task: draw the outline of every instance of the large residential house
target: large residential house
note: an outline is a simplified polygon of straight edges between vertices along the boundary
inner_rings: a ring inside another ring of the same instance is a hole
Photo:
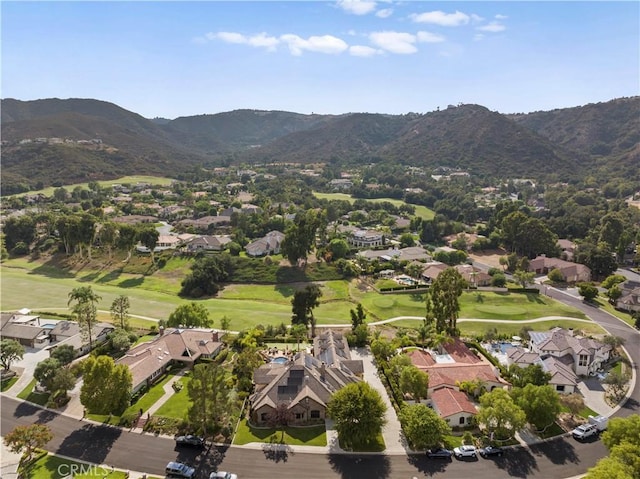
[[[65,344],[73,347],[77,356],[81,356],[87,353],[91,350],[87,336],[82,333],[80,326],[76,321],[58,321],[50,332],[50,337],[51,345],[47,347],[50,353],[57,347]],[[93,325],[91,337],[93,349],[94,348],[108,339],[108,335],[116,329],[112,324],[99,322]]]
[[[149,387],[165,372],[170,365],[178,363],[191,368],[199,358],[213,358],[221,351],[223,344],[219,340],[218,333],[214,331],[201,329],[169,329],[165,331],[161,328],[160,333],[154,340],[140,344],[132,348],[122,357],[115,362],[119,364],[124,364],[128,366],[133,378],[132,393],[136,393],[144,387]]]
[[[355,247],[362,248],[369,248],[378,246],[382,246],[384,243],[384,235],[378,231],[372,230],[355,230],[348,238],[348,243]]]
[[[528,351],[519,346],[506,349],[507,365],[517,364],[520,367],[524,368],[530,365],[539,365],[543,370],[551,375],[549,383],[558,393],[565,394],[570,394],[575,392],[578,384],[578,377],[571,367],[571,365],[566,364],[563,359],[548,355],[541,357],[537,352]]]
[[[390,261],[393,259],[400,261],[431,261],[431,256],[427,250],[420,246],[415,246],[411,247],[407,247],[399,249],[395,247],[384,250],[376,250],[370,249],[357,252],[357,256],[370,260],[379,259],[385,261]]]
[[[191,253],[195,253],[201,251],[221,251],[225,249],[226,245],[232,241],[231,237],[228,235],[207,235],[203,236],[197,236],[190,240],[186,245],[186,250]]]
[[[586,376],[591,374],[602,368],[603,364],[610,358],[611,347],[593,339],[575,335],[572,329],[567,330],[560,328],[555,328],[547,332],[530,332],[531,346],[532,351],[539,354],[543,360],[547,356],[552,356],[559,359],[562,363],[570,367],[577,375]]]
[[[622,293],[620,297],[616,300],[615,307],[618,309],[629,312],[640,312],[640,282],[628,280],[618,285]]]
[[[533,272],[539,275],[545,275],[554,269],[558,269],[562,275],[564,281],[570,283],[587,282],[591,280],[591,271],[587,266],[577,263],[567,261],[557,258],[543,256],[539,256],[530,261],[528,271]]]
[[[220,216],[205,216],[200,218],[194,219],[184,219],[179,221],[178,224],[184,227],[192,227],[198,230],[206,231],[212,228],[227,226],[231,224],[231,216],[218,215]]]
[[[31,315],[29,310],[22,310],[15,313],[0,313],[0,339],[14,340],[26,347],[40,349],[49,344],[49,338],[48,329],[41,326],[39,316],[35,315]]]
[[[443,345],[440,352],[417,349],[412,351],[408,355],[413,365],[429,374],[428,394],[428,401],[451,426],[459,426],[471,424],[473,418],[477,412],[475,407],[468,398],[465,393],[460,391],[460,383],[481,379],[487,391],[497,388],[510,388],[510,384],[500,377],[498,370],[482,356],[473,352],[459,339],[455,338],[452,343]],[[452,391],[440,391],[447,388]]]
[[[273,254],[278,254],[280,251],[282,242],[285,237],[284,233],[274,230],[265,235],[265,236],[252,242],[245,246],[245,250],[247,255],[255,257]]]
[[[341,333],[330,331],[319,335],[314,341],[314,356],[305,352],[297,353],[292,360],[284,364],[271,362],[259,367],[254,374],[256,391],[250,398],[252,424],[265,425],[269,423],[269,418],[280,404],[286,404],[292,415],[294,424],[304,424],[310,421],[321,421],[325,419],[327,405],[334,393],[345,385],[359,381],[363,370],[362,361],[352,359],[345,339]]]

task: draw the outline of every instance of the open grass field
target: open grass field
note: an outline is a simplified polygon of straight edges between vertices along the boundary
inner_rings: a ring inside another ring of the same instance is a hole
[[[31,479],[58,479],[65,476],[80,479],[90,478],[113,479],[126,479],[126,474],[124,471],[112,470],[111,467],[81,463],[53,455],[45,455],[30,465],[24,477]]]
[[[343,193],[329,193],[313,192],[314,196],[320,199],[335,200],[345,200],[353,203],[356,199],[351,196],[351,195]],[[411,206],[415,207],[415,215],[420,217],[426,220],[430,220],[434,218],[435,214],[434,212],[425,206],[412,204]],[[387,202],[391,203],[395,206],[398,207],[407,203],[401,200],[390,198],[377,198],[375,199],[366,199],[366,201],[377,202]]]
[[[147,183],[153,185],[168,186],[174,181],[169,178],[151,176],[137,175],[132,176],[127,176],[112,180],[97,181],[102,188],[112,186],[115,184],[129,184],[134,185],[140,183]],[[49,187],[44,189],[35,191],[31,191],[14,195],[12,195],[18,197],[26,195],[43,194],[46,196],[52,196],[56,187]],[[88,182],[62,186],[69,192],[78,186],[82,187],[84,189],[88,189]]]

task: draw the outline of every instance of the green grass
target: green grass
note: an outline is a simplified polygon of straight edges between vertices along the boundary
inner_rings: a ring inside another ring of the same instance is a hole
[[[121,416],[109,415],[91,414],[87,414],[86,417],[93,421],[111,425],[118,426],[120,422]]]
[[[284,439],[284,443],[290,445],[323,446],[327,446],[325,425],[317,425],[319,426],[299,427],[289,427],[285,428]],[[272,442],[279,443],[282,436],[282,432],[273,428],[254,428],[249,425],[247,419],[242,419],[239,424],[232,444],[243,445],[253,442],[266,443]]]
[[[5,381],[2,381],[0,387],[0,391],[3,392],[8,391],[19,378],[18,376],[14,376],[14,377],[9,379]]]
[[[164,395],[164,385],[168,383],[174,376],[173,374],[167,374],[167,376],[161,381],[155,384],[133,404],[127,409],[123,415],[130,413],[135,413],[142,409],[144,413]]]
[[[542,439],[544,439],[557,436],[566,433],[558,424],[554,422],[551,426],[547,427],[544,431],[535,431],[535,434],[539,436]]]
[[[17,395],[18,398],[24,400],[43,406],[47,403],[50,393],[37,393],[33,391],[36,384],[36,379],[32,379],[30,383]]]
[[[74,478],[81,479],[88,478],[125,479],[126,475],[124,471],[117,471],[111,472],[111,467],[106,467],[73,461],[52,455],[45,455],[36,461],[29,467],[29,471],[25,476],[29,479],[59,479],[68,473],[75,471]]]
[[[464,292],[460,298],[460,317],[479,319],[502,319],[513,320],[532,319],[545,316],[563,316],[587,319],[585,314],[569,306],[565,305],[545,296],[533,294],[483,292]]]
[[[172,184],[173,180],[169,178],[139,175],[135,175],[133,176],[128,176],[113,180],[99,181],[100,187],[110,187],[116,184],[129,184],[134,185],[138,183],[148,183],[153,185],[168,186]],[[47,196],[52,196],[56,187],[49,187],[40,190],[27,192],[18,194],[11,196],[19,197],[27,195],[32,195],[41,193]],[[64,185],[64,187],[70,194],[78,185],[84,189],[88,189],[88,182],[83,183],[78,183],[70,185]]]
[[[604,310],[610,314],[622,320],[628,324],[633,327],[635,326],[635,321],[630,314],[620,311],[614,308],[608,301],[604,300],[596,300],[596,303],[598,303],[600,308]]]
[[[346,200],[352,203],[357,199],[351,196],[351,195],[343,193],[327,193],[313,192],[314,196],[320,199],[335,200]],[[415,209],[415,216],[418,216],[426,220],[430,220],[434,218],[435,214],[433,210],[431,210],[425,206],[411,204]],[[373,199],[365,199],[366,201],[373,202],[388,202],[397,207],[407,204],[409,204],[401,200],[390,198],[377,198]]]
[[[131,347],[133,347],[139,344],[147,342],[152,341],[158,337],[157,335],[147,334],[149,335],[144,335],[139,338]]]
[[[598,415],[598,413],[590,408],[586,406],[584,408],[579,411],[577,415],[582,417],[586,419],[588,419],[589,415],[596,416]],[[561,406],[561,412],[567,413],[571,412],[570,411],[566,406],[562,405]]]
[[[452,448],[458,447],[462,445],[462,436],[452,435],[446,435],[444,438],[444,443],[446,448],[449,449],[454,449]]]
[[[342,449],[354,452],[381,452],[385,450],[385,445],[383,437],[380,432],[378,435],[367,443],[363,444],[353,447],[346,446],[341,443],[339,444]]]
[[[183,420],[186,418],[188,410],[191,406],[192,402],[189,398],[187,390],[187,385],[190,380],[190,376],[185,376],[179,380],[183,386],[181,390],[173,395],[164,403],[160,407],[153,416],[160,416]]]

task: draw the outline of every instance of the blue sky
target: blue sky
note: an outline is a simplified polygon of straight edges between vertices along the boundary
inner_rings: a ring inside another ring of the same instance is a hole
[[[427,112],[461,102],[478,104],[502,113],[524,112],[569,107],[640,94],[640,3],[636,1],[616,2],[555,2],[483,1],[453,2],[344,0],[340,1],[60,2],[1,2],[2,42],[2,97],[29,100],[44,98],[93,98],[109,101],[147,117],[177,117],[221,112],[244,108],[330,114],[353,112],[391,113]]]

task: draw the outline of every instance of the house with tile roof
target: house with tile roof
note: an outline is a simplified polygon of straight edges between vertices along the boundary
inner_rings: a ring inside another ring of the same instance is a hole
[[[622,295],[616,300],[615,307],[618,309],[629,312],[636,312],[640,311],[640,282],[628,280],[619,284]]]
[[[470,425],[477,412],[477,408],[464,392],[448,387],[444,387],[434,391],[431,395],[431,403],[435,411],[451,426],[463,426]]]
[[[195,253],[201,251],[222,251],[232,240],[229,235],[206,235],[202,236],[196,236],[186,243],[186,250],[191,253]]]
[[[610,357],[611,347],[591,338],[574,335],[573,329],[554,328],[547,332],[530,332],[531,349],[542,357],[547,356],[552,356],[559,359],[565,364],[571,367],[575,374],[586,376],[596,372]]]
[[[265,236],[250,243],[245,246],[245,250],[248,255],[254,257],[263,256],[280,253],[281,245],[285,237],[285,234],[277,230],[273,230],[265,235]]]
[[[122,364],[127,365],[132,375],[132,393],[136,393],[144,387],[148,387],[160,378],[171,364],[180,364],[185,367],[192,367],[200,358],[215,358],[222,349],[223,344],[219,340],[218,332],[205,329],[168,329],[164,332],[161,328],[161,333],[152,341],[142,343],[132,348],[122,357],[117,360],[115,364]]]
[[[530,261],[528,271],[533,272],[538,275],[546,275],[553,269],[558,269],[562,275],[564,281],[570,283],[587,282],[591,280],[591,270],[586,266],[582,264],[567,261],[557,258],[553,258],[542,255],[535,258]]]
[[[82,332],[79,324],[74,321],[59,321],[49,333],[51,343],[47,348],[50,354],[57,347],[63,345],[69,345],[73,347],[77,356],[81,356],[90,352],[90,346],[87,338]],[[92,326],[92,346],[94,348],[107,340],[109,334],[115,330],[114,325],[108,323],[98,322]]]
[[[543,370],[551,375],[549,383],[558,393],[565,394],[570,394],[576,391],[578,381],[578,377],[572,369],[570,365],[565,364],[562,359],[552,356],[544,356],[544,359],[536,352],[526,350],[521,347],[514,347],[506,349],[507,365],[515,364],[523,368],[535,364],[539,365]]]

